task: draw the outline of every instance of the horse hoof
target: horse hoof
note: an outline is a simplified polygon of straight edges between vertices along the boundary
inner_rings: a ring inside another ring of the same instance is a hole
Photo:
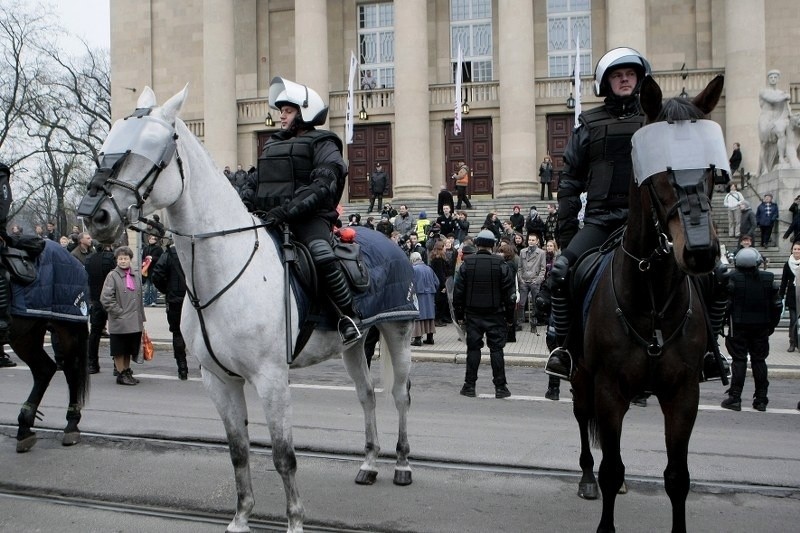
[[[583,499],[590,500],[594,500],[598,498],[598,488],[596,483],[579,483],[578,496]]]
[[[16,450],[17,453],[24,453],[30,451],[36,443],[37,439],[36,434],[32,434],[20,440],[17,441]]]
[[[628,490],[628,488],[626,482],[623,481],[623,482],[621,486],[618,491],[618,494],[627,494]]]
[[[355,480],[356,484],[363,485],[370,485],[374,484],[377,478],[377,471],[367,470],[359,470]]]
[[[412,482],[412,472],[409,470],[396,470],[394,474],[393,484],[400,486],[409,486]]]
[[[62,446],[71,446],[76,444],[80,442],[80,434],[79,430],[74,432],[64,433],[62,441]]]

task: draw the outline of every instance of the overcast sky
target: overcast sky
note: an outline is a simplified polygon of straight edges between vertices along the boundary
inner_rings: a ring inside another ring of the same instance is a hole
[[[83,38],[93,47],[109,47],[110,39],[109,0],[44,0],[44,4],[48,6],[58,15],[60,24],[71,33]],[[80,43],[66,42],[62,44],[65,49],[78,53],[83,49]]]

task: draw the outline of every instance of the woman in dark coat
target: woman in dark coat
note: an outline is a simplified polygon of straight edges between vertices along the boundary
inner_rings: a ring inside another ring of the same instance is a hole
[[[779,292],[780,297],[784,300],[785,307],[789,310],[789,345],[788,352],[793,352],[797,349],[798,341],[797,321],[798,317],[797,312],[796,278],[800,273],[800,240],[793,242],[792,251],[786,263],[784,264]]]
[[[429,265],[436,275],[439,281],[439,285],[435,297],[435,327],[444,327],[446,319],[449,315],[449,306],[447,297],[446,284],[449,269],[447,259],[445,252],[445,242],[440,240],[436,242],[429,256]]]
[[[412,252],[410,256],[414,277],[414,283],[419,309],[419,317],[414,323],[411,346],[423,346],[422,335],[426,335],[425,344],[434,344],[433,335],[435,331],[435,296],[439,288],[439,281],[433,270],[425,264],[419,252]]]

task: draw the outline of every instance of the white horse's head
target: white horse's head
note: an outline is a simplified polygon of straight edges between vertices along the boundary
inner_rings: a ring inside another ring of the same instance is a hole
[[[184,171],[178,162],[176,124],[178,114],[187,96],[187,86],[161,106],[157,106],[155,94],[150,87],[145,87],[137,102],[137,108],[131,115],[114,123],[100,151],[98,167],[78,208],[78,215],[83,217],[93,237],[102,242],[114,242],[124,229],[156,211],[174,204],[183,192],[185,181]]]

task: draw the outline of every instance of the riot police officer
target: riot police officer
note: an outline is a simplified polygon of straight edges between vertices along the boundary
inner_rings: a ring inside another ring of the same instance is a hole
[[[508,328],[514,329],[515,301],[515,280],[514,276],[502,257],[492,252],[497,239],[490,230],[482,230],[476,237],[474,242],[478,249],[477,253],[466,256],[455,277],[453,303],[456,321],[465,324],[467,347],[466,372],[465,382],[460,392],[463,396],[474,397],[484,335],[489,349],[496,398],[505,398],[510,396],[505,376],[503,351],[506,341]]]
[[[644,116],[639,106],[638,95],[642,82],[651,72],[650,64],[640,53],[630,48],[622,47],[610,50],[598,61],[595,71],[594,91],[596,95],[605,97],[604,105],[581,113],[578,125],[570,138],[563,157],[565,165],[559,184],[558,203],[559,245],[563,251],[553,266],[550,277],[537,298],[537,307],[545,312],[552,307],[552,315],[555,337],[550,339],[550,345],[562,345],[569,328],[569,312],[566,290],[566,281],[570,268],[583,253],[600,245],[627,220],[628,191],[632,177],[631,137],[644,123]],[[555,348],[547,364],[547,373],[569,379],[571,361],[567,349]],[[578,232],[578,213],[581,207],[579,195],[584,192],[588,193],[583,228]]]
[[[746,374],[748,353],[750,358],[755,388],[753,408],[759,411],[765,411],[768,403],[767,391],[769,385],[766,360],[769,354],[769,339],[780,319],[782,308],[779,290],[774,281],[774,273],[757,269],[762,260],[760,254],[753,248],[742,248],[734,257],[735,271],[730,275],[729,284],[730,301],[728,310],[730,322],[730,330],[725,342],[727,349],[733,360],[731,383],[727,398],[721,403],[721,407],[737,411],[741,411],[741,396]]]
[[[343,194],[347,167],[342,157],[342,142],[333,132],[314,129],[325,122],[328,110],[318,93],[306,86],[276,76],[271,82],[269,93],[269,105],[280,112],[281,129],[268,140],[258,161],[258,170],[243,188],[242,199],[251,210],[266,211],[265,222],[270,225],[288,223],[295,237],[307,246],[321,280],[320,286],[326,289],[340,316],[338,328],[345,346],[361,338],[360,321],[353,306],[352,295],[334,254],[331,244],[331,231],[339,216],[336,209]]]

